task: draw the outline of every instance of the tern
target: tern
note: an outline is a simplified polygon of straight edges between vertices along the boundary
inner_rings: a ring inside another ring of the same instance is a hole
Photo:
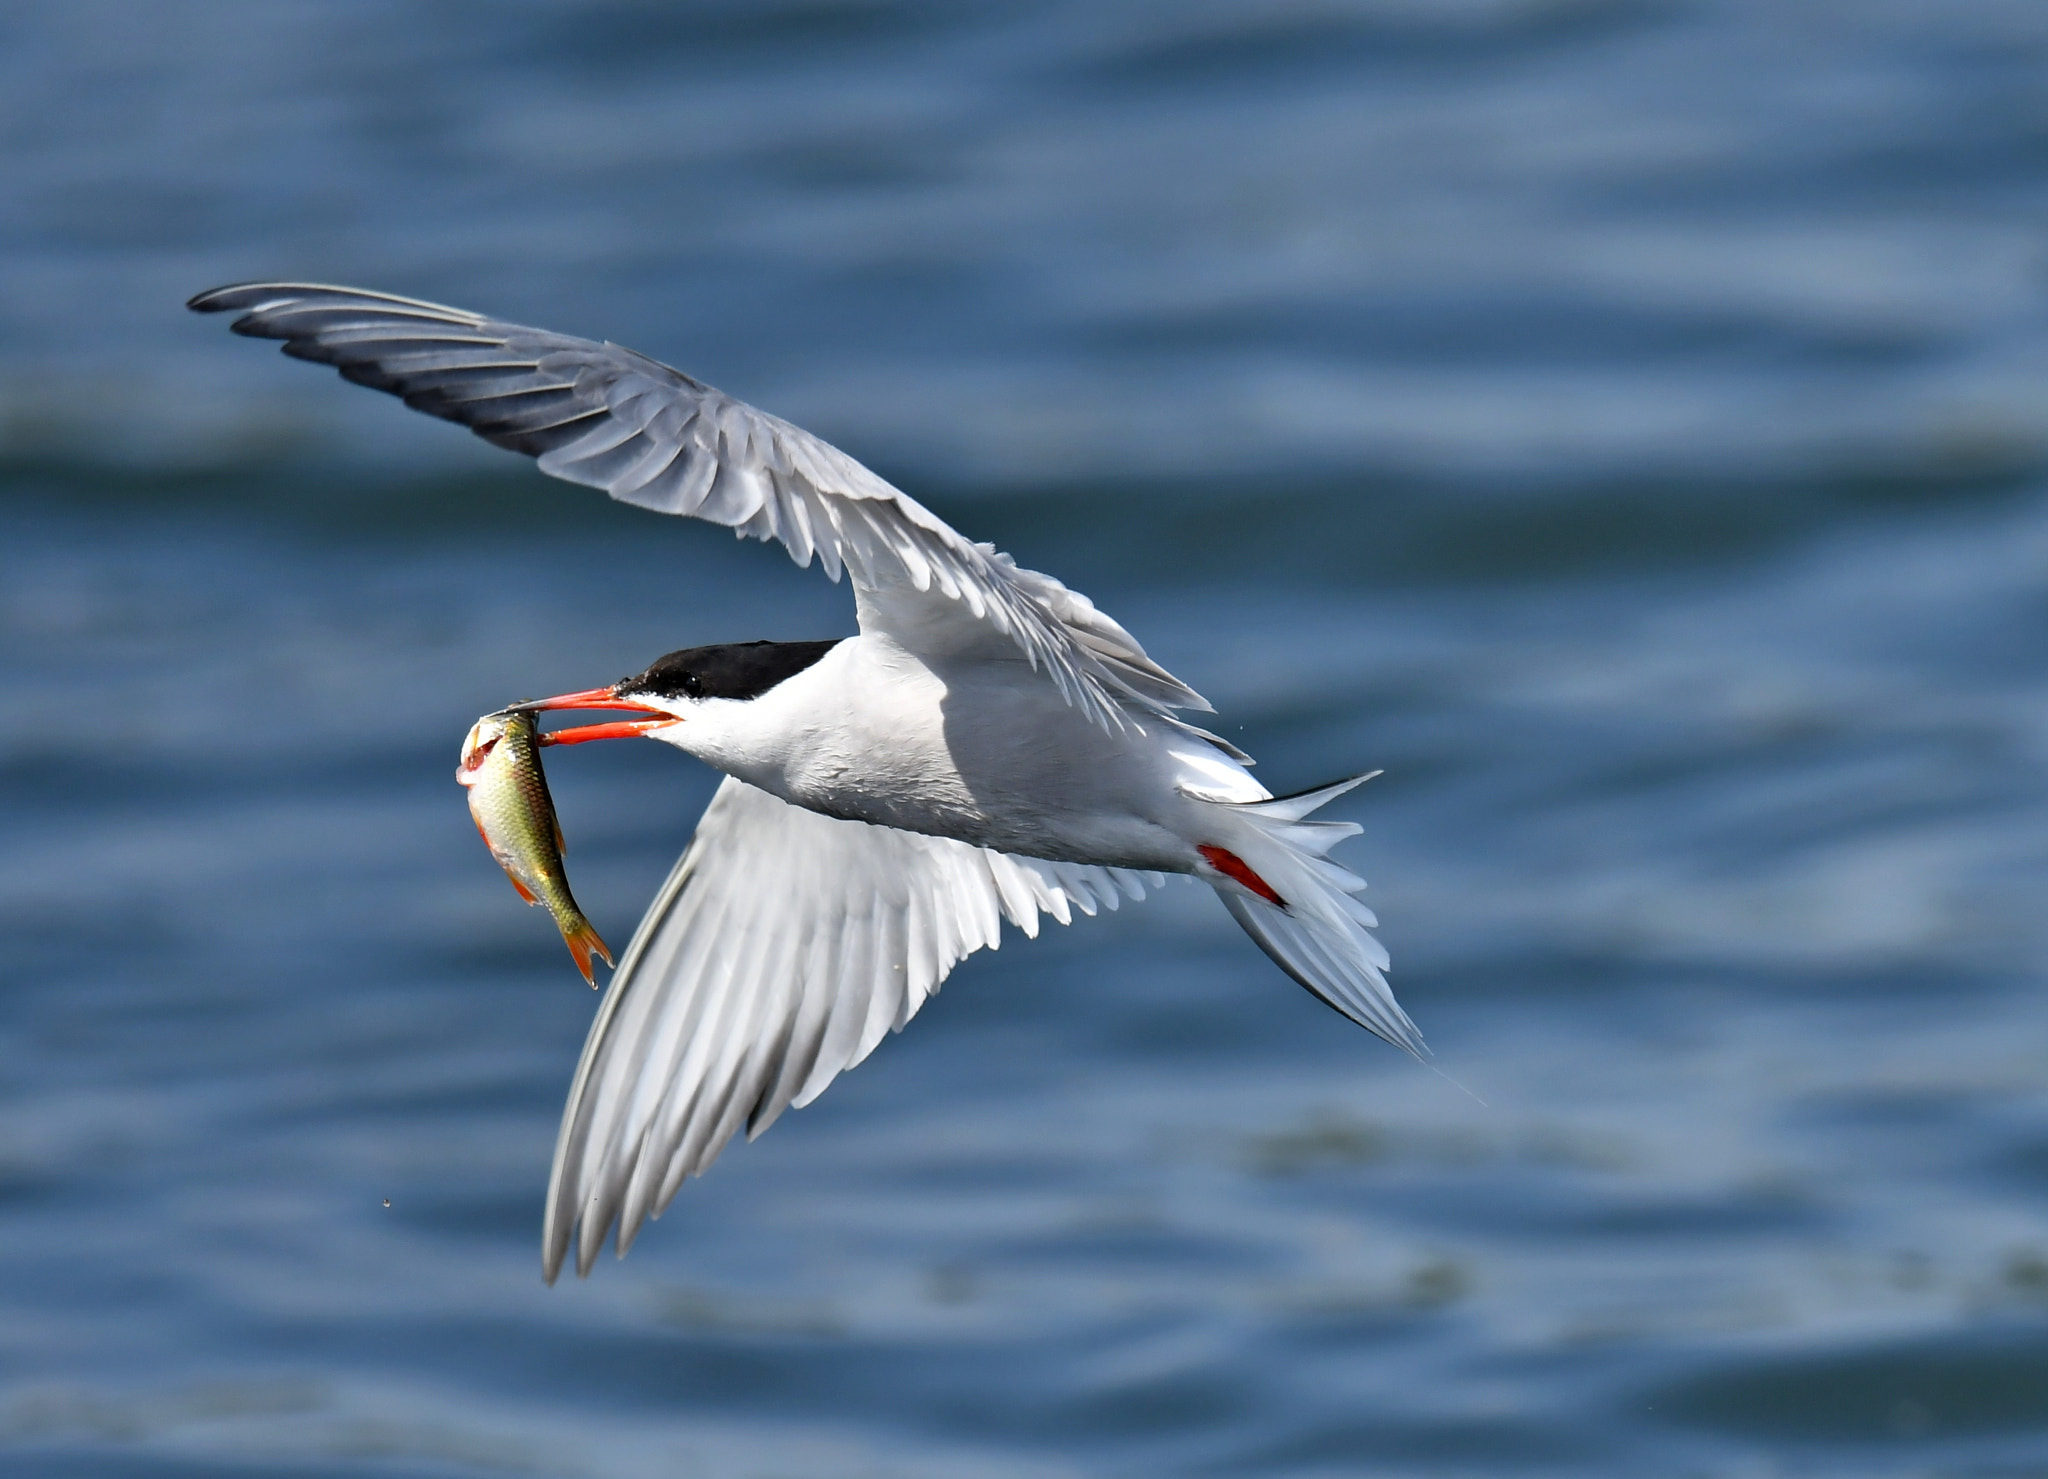
[[[1185,874],[1202,882],[1282,970],[1339,1013],[1420,1058],[1424,1042],[1391,993],[1361,879],[1326,855],[1360,827],[1310,817],[1373,773],[1277,798],[1250,775],[1251,756],[1181,716],[1212,708],[1083,595],[959,534],[920,504],[826,442],[635,351],[402,297],[318,284],[260,283],[220,287],[189,300],[196,312],[235,312],[234,332],[283,341],[282,349],[538,460],[541,471],[650,510],[710,520],[851,582],[859,635],[834,641],[725,644],[674,651],[619,682],[518,707],[533,710],[621,710],[640,717],[555,731],[553,743],[641,735],[671,744],[725,775],[613,974],[585,1044],[559,1132],[544,1220],[543,1272],[552,1284],[573,1241],[584,1276],[615,1225],[618,1254],[743,1127],[752,1139],[904,1026],[962,958],[998,944],[1003,919],[1034,938],[1042,915],[1064,924]]]

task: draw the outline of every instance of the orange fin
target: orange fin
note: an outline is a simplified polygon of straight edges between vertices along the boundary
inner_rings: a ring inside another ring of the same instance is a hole
[[[596,988],[592,956],[601,957],[607,966],[614,966],[614,960],[608,948],[587,920],[580,921],[563,929],[563,938],[579,970],[588,984]]]
[[[1219,872],[1231,878],[1262,898],[1283,909],[1287,907],[1285,902],[1271,886],[1234,853],[1218,846],[1202,845],[1197,850]]]
[[[539,902],[535,895],[509,868],[505,868],[507,878],[523,900],[530,906]],[[501,868],[505,867],[489,834],[485,829],[481,819],[476,817],[472,809],[472,817],[477,827],[478,833],[495,860],[499,860]]]

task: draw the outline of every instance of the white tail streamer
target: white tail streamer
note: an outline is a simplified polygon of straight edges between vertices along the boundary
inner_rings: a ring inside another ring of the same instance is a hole
[[[1390,957],[1369,930],[1378,921],[1357,897],[1365,881],[1326,857],[1330,847],[1362,830],[1355,823],[1306,820],[1317,809],[1380,773],[1375,771],[1292,796],[1238,803],[1195,797],[1215,809],[1215,831],[1221,845],[1236,855],[1285,902],[1277,904],[1221,873],[1208,879],[1226,908],[1257,944],[1296,981],[1342,1014],[1421,1060],[1429,1053],[1420,1033],[1397,1002],[1385,978]]]

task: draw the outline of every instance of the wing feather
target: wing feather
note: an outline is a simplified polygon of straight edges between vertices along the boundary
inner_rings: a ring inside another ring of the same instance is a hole
[[[334,366],[349,380],[401,396],[414,409],[462,424],[495,444],[536,457],[543,471],[649,509],[706,519],[749,537],[778,540],[800,565],[816,558],[834,581],[844,569],[862,591],[914,596],[922,611],[891,634],[915,651],[919,638],[956,645],[963,639],[944,630],[965,620],[1011,641],[1072,702],[1110,732],[1177,709],[1210,710],[1202,697],[1154,663],[1127,632],[1061,583],[961,537],[934,514],[839,450],[792,425],[627,348],[516,325],[450,307],[340,286],[257,282],[215,289],[189,301],[197,312],[237,312],[236,333],[282,340],[285,354]],[[900,601],[862,602],[863,624],[904,611]]]
[[[727,777],[621,960],[585,1044],[558,1138],[544,1232],[544,1268],[552,1282],[575,1241],[578,1273],[586,1273],[613,1226],[621,1253],[689,1177],[705,1171],[736,1132],[759,1135],[788,1107],[801,1107],[908,1021],[963,957],[998,944],[1003,919],[1035,935],[1041,913],[1061,921],[1145,891],[1144,877],[1115,870],[1011,857],[953,841],[820,816]]]

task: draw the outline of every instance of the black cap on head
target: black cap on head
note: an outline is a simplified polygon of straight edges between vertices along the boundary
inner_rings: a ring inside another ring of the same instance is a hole
[[[620,695],[643,694],[666,698],[704,698],[753,699],[820,660],[841,638],[823,641],[782,643],[766,641],[713,645],[680,650],[663,656],[639,674],[623,679],[614,689]]]

